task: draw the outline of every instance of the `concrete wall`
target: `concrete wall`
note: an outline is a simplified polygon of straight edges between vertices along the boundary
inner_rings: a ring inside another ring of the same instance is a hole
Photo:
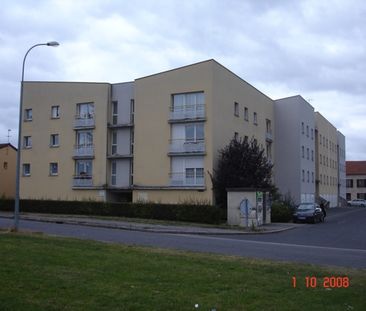
[[[315,168],[315,123],[314,108],[306,101],[300,95],[281,99],[275,101],[275,113],[276,125],[275,129],[276,137],[276,154],[275,177],[275,183],[279,190],[284,195],[290,195],[295,201],[298,204],[302,202],[314,202],[315,196],[315,179],[316,175]]]
[[[24,109],[33,108],[33,120],[23,123],[22,137],[27,136],[32,136],[32,149],[21,149],[21,163],[31,163],[31,177],[21,177],[21,198],[40,199],[87,200],[104,200],[105,193],[101,190],[107,181],[106,170],[107,163],[106,159],[107,149],[107,114],[110,97],[110,85],[103,83],[68,83],[46,82],[25,82],[24,87]],[[94,154],[93,165],[93,188],[73,189],[73,177],[75,173],[74,146],[76,142],[76,133],[74,125],[77,103],[93,102],[95,113],[95,127],[93,131]],[[59,172],[57,176],[49,176],[49,166],[50,162],[57,162]],[[51,106],[60,105],[60,119],[51,119]],[[59,134],[59,147],[50,148],[50,134]]]
[[[234,136],[235,131],[243,139],[246,135],[249,140],[254,137],[264,149],[266,146],[266,119],[271,120],[272,132],[272,160],[275,161],[275,150],[274,145],[276,140],[274,133],[275,122],[273,101],[268,97],[227,69],[214,61],[213,65],[214,73],[213,104],[209,115],[212,119],[211,125],[213,154],[212,159],[212,167],[216,167],[218,156],[218,151],[227,145]],[[234,108],[235,102],[239,105],[239,116],[234,115]],[[244,118],[244,110],[246,106],[248,109],[249,118],[247,122]],[[254,124],[253,113],[257,112],[257,124]]]
[[[318,147],[317,145],[318,152],[317,156],[319,165],[317,180],[319,181],[318,188],[318,195],[330,202],[330,207],[336,207],[338,204],[338,155],[337,146],[338,136],[337,129],[325,118],[317,111],[315,114],[317,134],[318,136]]]
[[[337,135],[338,151],[337,149],[338,157],[338,194],[341,199],[346,200],[346,145],[345,136],[339,131],[338,130]],[[338,202],[338,205],[342,204],[342,202]]]
[[[165,202],[178,201],[181,197],[200,200],[212,201],[212,194],[210,180],[206,170],[211,169],[212,157],[211,133],[210,129],[211,123],[209,116],[204,123],[205,141],[207,153],[204,157],[204,169],[206,182],[204,191],[186,190],[179,194],[170,188],[171,157],[168,155],[171,136],[171,125],[168,121],[170,117],[170,110],[173,94],[204,91],[206,114],[210,114],[209,110],[212,102],[212,61],[207,61],[142,78],[135,80],[135,116],[134,169],[134,184],[139,188],[148,189],[148,200],[158,200]],[[146,190],[137,190],[134,194],[134,201],[140,197],[139,193]]]
[[[0,197],[11,198],[15,198],[15,192],[16,170],[16,157],[17,153],[16,149],[10,145],[4,145],[0,150]]]

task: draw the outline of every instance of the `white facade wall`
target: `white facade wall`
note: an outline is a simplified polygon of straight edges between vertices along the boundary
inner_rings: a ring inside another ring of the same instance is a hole
[[[300,96],[295,96],[287,98],[281,99],[275,101],[275,126],[276,144],[275,183],[282,195],[289,195],[294,199],[297,204],[303,202],[314,202],[315,198],[315,125],[314,108]]]

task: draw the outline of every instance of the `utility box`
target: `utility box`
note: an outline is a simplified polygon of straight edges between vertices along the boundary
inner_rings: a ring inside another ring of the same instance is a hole
[[[227,189],[227,196],[228,200],[227,205],[227,220],[229,225],[235,225],[243,227],[257,227],[271,222],[271,199],[269,191],[266,189],[238,188]]]

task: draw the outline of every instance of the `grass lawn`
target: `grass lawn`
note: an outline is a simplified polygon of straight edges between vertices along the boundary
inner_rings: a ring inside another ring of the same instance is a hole
[[[316,266],[245,259],[234,257],[190,253],[149,248],[135,247],[72,239],[49,237],[32,234],[18,234],[1,232],[0,237],[0,310],[213,310],[335,310],[366,310],[366,270],[356,270],[337,268],[320,268]],[[349,278],[349,288],[323,288],[323,277],[341,276]],[[306,287],[306,277],[317,277],[316,288]],[[296,276],[297,284],[293,287],[292,276]]]

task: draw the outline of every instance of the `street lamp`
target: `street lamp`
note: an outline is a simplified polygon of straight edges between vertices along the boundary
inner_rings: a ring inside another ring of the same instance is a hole
[[[21,148],[21,139],[22,125],[23,119],[22,121],[23,103],[23,92],[24,76],[25,64],[27,56],[32,49],[39,46],[47,46],[56,47],[60,44],[54,40],[49,42],[36,44],[29,48],[24,57],[22,65],[22,75],[20,95],[19,115],[18,138],[18,146],[16,164],[16,191],[15,196],[14,219],[14,226],[13,230],[18,232],[19,222],[19,212],[20,190],[20,170]]]

